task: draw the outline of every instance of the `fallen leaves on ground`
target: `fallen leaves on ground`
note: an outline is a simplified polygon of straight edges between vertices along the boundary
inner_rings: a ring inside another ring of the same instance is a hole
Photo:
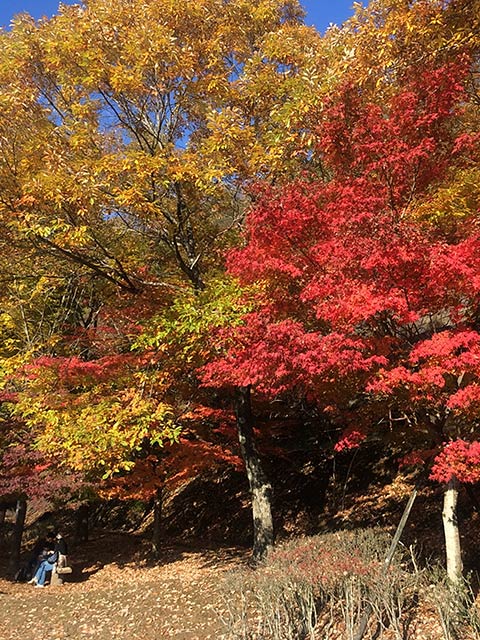
[[[142,550],[135,551],[135,540],[114,536],[103,540],[103,544],[93,543],[83,550],[84,562],[74,568],[71,582],[66,582],[63,586],[40,588],[1,579],[0,640],[157,640],[165,638],[180,640],[219,640],[225,636],[221,619],[222,599],[218,589],[222,573],[244,561],[245,553],[239,550],[187,551],[172,547],[164,550],[158,564],[142,559]],[[88,561],[89,552],[97,554],[97,562]]]

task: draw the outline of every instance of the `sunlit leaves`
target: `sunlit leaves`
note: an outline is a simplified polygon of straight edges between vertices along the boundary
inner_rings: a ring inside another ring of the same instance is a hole
[[[395,86],[411,74],[413,69],[434,67],[453,59],[461,53],[470,53],[478,49],[478,33],[479,5],[477,0],[446,2],[442,0],[416,0],[412,3],[401,0],[375,0],[368,3],[355,3],[355,14],[341,31],[333,29],[327,34],[337,51],[337,73],[359,82],[375,101],[381,102],[385,96],[395,91]]]
[[[200,0],[90,0],[83,5],[63,6],[58,16],[37,23],[23,15],[0,38],[0,215],[5,283],[2,292],[3,363],[6,391],[19,394],[14,408],[35,435],[36,446],[61,452],[63,463],[87,473],[111,475],[140,467],[138,460],[176,438],[199,394],[198,376],[212,386],[252,385],[269,397],[300,395],[343,420],[351,441],[358,441],[361,430],[396,412],[434,432],[442,411],[449,436],[464,434],[467,414],[476,423],[477,371],[463,360],[477,353],[471,343],[454,346],[456,337],[477,329],[480,258],[478,168],[478,1],[374,0],[367,7],[357,4],[355,15],[341,28],[333,27],[323,36],[301,23],[302,10],[295,0]],[[228,269],[244,285],[219,275],[225,249],[231,249],[251,201],[245,245],[229,252]],[[423,346],[438,346],[443,339],[457,364],[434,353],[415,360]],[[361,398],[370,402],[353,430],[350,408]]]
[[[63,6],[58,16],[36,23],[25,16],[17,19],[11,32],[3,32],[0,43],[0,87],[4,87],[2,119],[5,124],[3,156],[0,148],[0,177],[3,193],[0,212],[18,241],[28,240],[38,252],[66,258],[88,268],[125,291],[139,291],[145,286],[141,271],[146,261],[151,265],[150,282],[172,285],[178,277],[187,279],[197,290],[205,286],[201,272],[210,269],[212,247],[224,245],[227,229],[240,223],[247,198],[239,189],[244,181],[260,176],[277,176],[297,166],[309,146],[308,135],[300,121],[322,84],[322,72],[329,64],[316,31],[301,24],[302,11],[296,1],[272,0],[221,2],[217,0],[169,2],[92,0],[85,5]]]
[[[430,57],[438,63],[425,70],[412,53],[430,27],[426,21],[416,41],[411,25],[436,12],[445,22],[451,18],[443,4],[380,2],[362,10],[343,33],[330,32],[329,38],[351,36],[351,69],[344,69],[346,83],[315,108],[319,120],[314,148],[324,162],[322,180],[313,174],[275,189],[264,187],[247,219],[246,245],[229,253],[228,268],[245,283],[261,282],[267,301],[260,314],[247,314],[244,324],[220,334],[227,351],[203,369],[204,382],[214,386],[249,385],[268,397],[300,395],[335,417],[346,429],[338,449],[358,445],[370,429],[384,424],[401,440],[410,429],[409,446],[440,447],[445,440],[463,437],[473,441],[478,433],[478,272],[479,268],[478,191],[476,184],[478,110],[468,88],[472,59],[449,44],[444,55]],[[385,68],[355,67],[361,57],[374,54],[366,45],[366,37],[390,38],[392,45],[379,52]],[[393,28],[403,11],[407,21]],[[368,70],[382,82],[371,83]]]

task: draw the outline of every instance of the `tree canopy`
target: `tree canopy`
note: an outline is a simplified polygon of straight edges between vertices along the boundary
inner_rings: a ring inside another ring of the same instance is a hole
[[[104,488],[133,486],[152,490],[187,467],[195,470],[192,451],[205,460],[238,464],[237,454],[219,433],[233,421],[230,402],[240,388],[263,401],[306,402],[342,432],[336,450],[356,446],[372,432],[402,444],[405,464],[428,459],[434,480],[477,482],[480,391],[478,298],[480,289],[479,181],[479,0],[372,0],[367,7],[356,3],[354,17],[322,36],[303,23],[303,11],[297,0],[176,0],[89,0],[79,5],[62,6],[57,16],[37,22],[23,14],[0,37],[0,176],[2,445],[6,461],[14,447],[26,447],[53,470],[64,469]]]

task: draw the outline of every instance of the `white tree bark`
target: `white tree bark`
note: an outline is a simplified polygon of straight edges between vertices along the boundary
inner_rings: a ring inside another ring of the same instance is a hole
[[[443,511],[442,515],[444,531],[447,567],[447,572],[449,579],[455,582],[462,578],[463,566],[461,554],[461,545],[458,524],[457,507],[459,488],[458,479],[454,478],[446,485],[444,496]]]

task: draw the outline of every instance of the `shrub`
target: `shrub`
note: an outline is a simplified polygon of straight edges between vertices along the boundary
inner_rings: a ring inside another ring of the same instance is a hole
[[[390,537],[379,530],[368,529],[351,532],[343,532],[293,540],[278,547],[271,553],[266,563],[256,571],[245,570],[230,574],[224,585],[225,605],[224,619],[230,638],[245,640],[283,640],[314,639],[320,633],[324,640],[335,637],[340,632],[342,638],[352,639],[368,604],[372,623],[380,638],[387,626],[397,639],[405,638],[405,626],[410,618],[406,613],[415,605],[419,573],[406,571],[405,557],[399,557],[386,572],[383,560],[390,545]]]
[[[438,567],[433,567],[426,573],[427,587],[425,591],[425,601],[435,609],[442,629],[444,640],[464,640],[468,637],[474,640],[480,640],[480,611],[476,603],[475,594],[471,585],[471,580],[469,576],[457,582],[451,582],[444,570]]]

